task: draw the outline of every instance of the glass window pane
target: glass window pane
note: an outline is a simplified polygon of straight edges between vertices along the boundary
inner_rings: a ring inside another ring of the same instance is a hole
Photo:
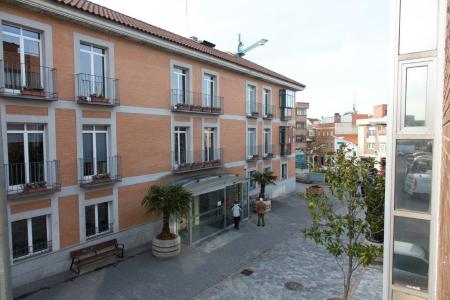
[[[25,29],[23,29],[23,34],[25,37],[29,37],[35,39],[40,39],[40,33],[33,31]]]
[[[29,182],[41,182],[45,181],[44,170],[44,150],[43,137],[43,133],[29,133],[28,136],[29,173]]]
[[[92,131],[94,127],[93,125],[83,125],[83,130],[90,131]]]
[[[102,48],[96,47],[94,45],[93,50],[93,52],[99,54],[103,55],[105,52],[106,51]]]
[[[426,220],[415,219],[403,217],[395,217],[394,222],[394,237],[393,264],[392,277],[393,283],[417,290],[426,291],[428,287],[428,271],[430,222]]]
[[[91,75],[91,63],[90,54],[82,51],[80,53],[80,69],[81,73]],[[87,77],[86,80],[89,80]]]
[[[97,174],[106,174],[107,172],[107,148],[106,137],[106,133],[96,133],[96,156],[97,170]]]
[[[92,133],[83,133],[83,175],[86,176],[94,175],[93,158],[93,148]]]
[[[24,124],[14,124],[8,123],[7,126],[7,130],[24,130]]]
[[[422,212],[429,212],[430,208],[431,187],[432,179],[432,140],[398,140],[396,150],[396,162],[395,203],[395,209],[399,209]]]
[[[427,98],[428,68],[427,66],[423,66],[419,67],[411,67],[406,69],[405,103],[405,126],[425,126],[425,122]]]
[[[95,205],[85,206],[85,222],[86,236],[90,236],[95,234],[96,233],[95,216]]]
[[[25,219],[26,220],[15,221],[11,223],[11,227],[12,243],[13,258],[16,258],[29,254],[28,239],[28,235],[27,220]]]
[[[45,215],[41,216],[32,218],[31,223],[32,221],[32,234],[33,252],[41,251],[46,249],[48,248],[47,233],[47,217],[48,216]]]
[[[9,185],[11,186],[25,183],[25,163],[24,142],[24,138],[22,133],[7,133],[8,145],[8,157],[9,179]]]
[[[109,216],[108,202],[106,202],[104,203],[98,204],[98,222],[99,232],[109,231],[109,219],[108,214]]]
[[[80,49],[82,50],[89,51],[91,50],[91,46],[89,45],[84,44],[80,44]]]
[[[20,32],[20,28],[6,24],[2,24],[2,31],[11,33],[18,34],[19,36]]]
[[[20,56],[20,41],[18,37],[9,36],[4,34],[2,37],[3,41],[3,46],[4,68],[4,78],[5,88],[14,89],[20,89],[22,85],[21,73]]]

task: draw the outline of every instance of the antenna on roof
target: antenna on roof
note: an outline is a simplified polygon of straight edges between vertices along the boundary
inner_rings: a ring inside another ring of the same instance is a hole
[[[186,21],[186,37],[190,36],[189,35],[188,17],[188,0],[186,0],[185,3],[185,11],[186,19],[185,17]]]

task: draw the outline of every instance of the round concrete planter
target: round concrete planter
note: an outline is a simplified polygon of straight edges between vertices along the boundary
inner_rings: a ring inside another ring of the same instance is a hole
[[[181,243],[180,238],[178,235],[175,239],[167,240],[161,240],[159,239],[155,236],[152,241],[152,252],[155,257],[160,258],[168,258],[178,256],[180,253],[181,247]]]
[[[271,211],[271,200],[263,200],[263,201],[266,206],[266,213]]]

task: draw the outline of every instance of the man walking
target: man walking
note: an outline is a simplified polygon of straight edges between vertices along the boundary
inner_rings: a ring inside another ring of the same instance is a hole
[[[234,228],[237,230],[239,230],[239,226],[241,213],[242,210],[238,202],[235,202],[231,209],[232,210],[232,214],[234,219]]]
[[[264,216],[266,212],[266,205],[263,201],[263,198],[259,198],[259,201],[257,201],[256,206],[256,210],[258,215],[258,219],[257,226],[260,226],[260,221],[262,222],[262,226],[265,226]]]

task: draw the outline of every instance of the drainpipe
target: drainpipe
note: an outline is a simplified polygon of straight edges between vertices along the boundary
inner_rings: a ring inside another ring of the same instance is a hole
[[[7,210],[6,191],[4,187],[5,183],[3,168],[1,166],[4,166],[3,161],[3,150],[2,140],[0,137],[0,296],[0,300],[8,300],[12,299],[11,275],[10,268],[10,253],[9,240],[8,227]],[[0,124],[0,132],[2,132],[1,127],[1,121]]]

